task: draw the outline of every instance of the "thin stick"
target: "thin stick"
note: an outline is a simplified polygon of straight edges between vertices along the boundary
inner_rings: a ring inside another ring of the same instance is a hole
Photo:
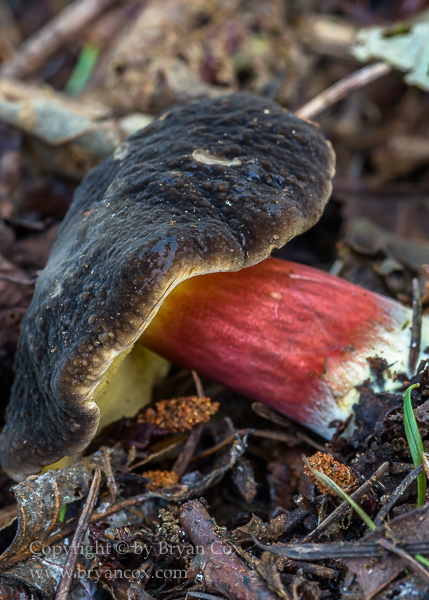
[[[297,426],[293,423],[269,407],[259,402],[252,402],[252,410],[261,417],[286,428],[290,429]],[[302,431],[297,430],[295,443],[299,442],[299,443],[303,442],[308,444],[320,451],[325,452],[326,448],[315,441]]]
[[[46,62],[63,44],[72,39],[93,20],[117,0],[78,0],[73,4],[68,6],[36,33],[22,44],[18,50],[9,60],[5,62],[0,72],[3,76],[11,78],[23,78],[37,72]]]
[[[134,470],[142,466],[163,455],[171,450],[175,448],[181,443],[182,443],[186,436],[180,436],[180,439],[176,439],[173,443],[158,451],[151,454],[141,461],[135,464],[130,467],[130,471]]]
[[[329,107],[347,96],[352,92],[389,73],[392,69],[389,65],[379,62],[361,69],[341,80],[320,94],[296,111],[295,114],[302,119],[311,119],[318,115]]]
[[[107,478],[107,483],[111,496],[112,503],[114,503],[118,494],[116,482],[113,474],[110,462],[109,452],[106,446],[103,446],[102,449],[105,471]]]
[[[380,539],[378,543],[383,548],[401,557],[410,567],[414,571],[425,581],[429,584],[429,571],[422,566],[415,558],[411,556],[404,550],[398,547],[387,539]]]
[[[331,525],[344,515],[350,509],[350,504],[346,501],[344,501],[315,529],[306,536],[300,543],[303,544],[308,542],[317,537]],[[377,470],[359,489],[349,496],[356,501],[360,499],[370,490],[372,486],[389,468],[389,463],[385,461]]]
[[[198,374],[195,370],[190,371],[192,374],[197,392],[197,394],[199,398],[205,398],[203,386],[202,385],[201,380]]]
[[[205,593],[200,591],[191,590],[186,592],[186,596],[194,598],[197,598],[201,600],[223,600],[224,597],[218,596],[213,596],[215,595]]]
[[[423,464],[421,464],[407,475],[404,479],[392,494],[389,500],[381,509],[374,520],[375,525],[377,526],[381,525],[383,521],[400,497],[416,478],[420,474],[423,469]]]
[[[200,424],[193,428],[181,452],[173,466],[172,471],[176,473],[180,478],[185,472],[191,460],[199,441],[204,427],[204,423],[200,423]]]
[[[286,433],[282,432],[267,430],[257,430],[248,428],[235,431],[220,442],[214,446],[193,457],[191,462],[194,462],[211,455],[234,441],[236,435],[242,436],[247,435],[251,435],[277,441],[283,442],[292,446],[298,444],[298,439]]]
[[[195,462],[201,459],[211,455],[219,450],[232,443],[235,439],[236,435],[242,435],[248,433],[248,430],[239,430],[228,436],[223,440],[217,444],[195,456],[192,458],[191,462]]]
[[[0,60],[5,60],[12,56],[20,41],[20,33],[9,5],[4,0],[0,0]]]
[[[284,557],[290,560],[319,560],[327,558],[354,558],[358,557],[365,558],[378,557],[383,556],[384,552],[380,546],[379,542],[364,542],[358,541],[352,542],[348,542],[305,544],[297,544],[289,543],[272,546],[263,545],[253,534],[249,534],[252,540],[259,548]],[[418,554],[428,554],[429,550],[429,540],[424,540],[419,542],[414,542],[406,543],[400,547],[409,553]]]
[[[84,508],[81,514],[72,543],[70,547],[62,576],[56,593],[55,600],[67,600],[69,590],[76,567],[82,542],[85,535],[98,494],[100,485],[101,475],[100,469],[98,465],[95,466],[93,479]]]
[[[413,375],[415,371],[420,351],[421,341],[422,306],[420,285],[418,278],[413,278],[412,283],[412,308],[413,312],[411,344],[410,343],[409,362],[409,367],[410,375]]]
[[[0,274],[0,280],[4,280],[7,281],[21,285],[29,285],[33,286],[34,285],[36,280],[26,280],[19,278],[3,274]]]

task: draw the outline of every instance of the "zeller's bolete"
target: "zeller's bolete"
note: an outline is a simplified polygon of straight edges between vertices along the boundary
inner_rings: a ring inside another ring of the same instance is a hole
[[[143,351],[137,341],[171,291],[186,279],[205,274],[240,270],[265,260],[273,250],[318,222],[329,196],[334,169],[334,154],[329,143],[315,127],[268,100],[248,94],[237,94],[194,102],[168,112],[122,143],[111,157],[90,172],[82,182],[55,241],[46,267],[39,277],[32,302],[24,320],[15,364],[16,374],[5,426],[0,439],[2,467],[15,479],[22,479],[65,456],[84,450],[97,431],[104,401],[111,402],[116,380],[126,377],[127,391],[112,399],[118,404],[139,410],[140,384],[145,384],[144,369],[131,369]],[[193,343],[184,337],[181,344]]]

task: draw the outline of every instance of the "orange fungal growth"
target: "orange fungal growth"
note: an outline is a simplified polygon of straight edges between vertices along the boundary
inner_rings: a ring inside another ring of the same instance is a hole
[[[178,484],[179,478],[176,473],[171,471],[154,470],[142,473],[142,477],[146,477],[152,481],[146,484],[147,489],[150,491],[154,491],[163,488],[167,488],[172,486]]]
[[[350,468],[337,461],[330,455],[319,451],[315,454],[307,459],[310,466],[314,469],[321,472],[330,478],[348,494],[353,493],[359,487],[359,483],[356,477]],[[304,472],[316,485],[321,493],[328,493],[335,495],[333,491],[325,486],[314,477],[307,467],[304,467]]]
[[[211,416],[218,410],[219,404],[205,397],[189,396],[160,401],[153,406],[143,411],[138,418],[138,423],[149,422],[153,423],[158,427],[173,433],[189,431],[195,426],[200,423],[208,422]]]

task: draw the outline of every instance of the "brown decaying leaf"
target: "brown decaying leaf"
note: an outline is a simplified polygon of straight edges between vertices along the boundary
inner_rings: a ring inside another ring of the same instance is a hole
[[[61,470],[51,470],[40,476],[32,476],[17,485],[13,486],[12,491],[17,500],[18,508],[18,523],[16,535],[11,545],[0,557],[0,569],[3,573],[10,565],[26,558],[42,547],[48,541],[52,534],[64,526],[59,519],[59,512],[61,507],[81,499],[87,494],[94,465],[98,464],[103,470],[105,456],[102,451],[98,451],[90,460],[84,459],[72,466]],[[116,463],[125,462],[125,454],[117,450],[113,458]],[[35,541],[38,548],[31,545]]]
[[[205,507],[197,499],[186,503],[182,508],[180,514],[180,522],[185,531],[197,548],[199,553],[195,556],[188,571],[188,576],[192,581],[196,580],[202,582],[205,589],[209,592],[224,594],[228,598],[233,598],[237,600],[273,600],[276,596],[270,592],[267,584],[257,577],[255,573],[234,553],[234,549],[229,546],[223,538],[224,534],[210,517]]]
[[[272,540],[281,536],[285,531],[288,521],[288,517],[286,514],[282,514],[272,519],[267,523],[263,522],[260,518],[253,514],[250,521],[245,526],[239,527],[228,534],[228,539],[235,542],[242,541],[250,541],[252,533],[259,539],[267,539]]]
[[[376,225],[364,217],[358,217],[349,221],[347,227],[345,237],[345,242],[351,245],[355,250],[372,255],[376,255],[379,250],[385,252],[386,256],[390,256],[399,262],[399,269],[403,265],[419,273],[422,278],[423,274],[421,265],[429,260],[429,244],[427,240],[423,239],[413,239],[392,233],[385,229]]]
[[[254,477],[254,473],[250,462],[246,458],[242,457],[236,463],[233,467],[232,474],[234,482],[235,483],[244,499],[249,503],[253,500],[257,492],[257,484]]]
[[[5,583],[0,583],[0,598],[3,600],[40,600],[40,596],[34,592],[27,591],[21,584],[12,583],[9,585]]]
[[[71,177],[79,179],[102,159],[112,153],[119,143],[122,136],[116,123],[109,117],[109,110],[98,103],[80,102],[71,100],[65,96],[43,87],[30,86],[14,81],[0,78],[0,120],[13,127],[29,135],[33,142],[33,162],[51,172],[58,172]]]
[[[400,573],[402,572],[406,565],[401,557],[395,554],[388,553],[382,558],[374,558],[369,560],[365,558],[348,558],[344,559],[345,564],[356,574],[358,580],[364,591],[366,598],[372,598]],[[426,539],[429,528],[429,503],[420,508],[391,520],[387,532],[383,526],[376,531],[367,535],[362,541],[369,542],[377,541],[387,536],[396,543],[415,542]]]

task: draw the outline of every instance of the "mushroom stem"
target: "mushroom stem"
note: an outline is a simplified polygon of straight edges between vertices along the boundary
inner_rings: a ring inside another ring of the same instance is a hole
[[[165,300],[155,318],[140,338],[141,342],[170,361],[183,367],[197,370],[201,374],[230,388],[269,405],[327,438],[333,434],[329,424],[335,419],[346,419],[359,399],[357,387],[373,377],[368,359],[377,357],[385,360],[387,365],[383,375],[383,392],[395,388],[395,373],[407,372],[412,312],[397,302],[316,269],[302,265],[271,258],[236,273],[218,273],[194,277],[180,284]],[[422,348],[429,342],[429,323],[423,323]]]

